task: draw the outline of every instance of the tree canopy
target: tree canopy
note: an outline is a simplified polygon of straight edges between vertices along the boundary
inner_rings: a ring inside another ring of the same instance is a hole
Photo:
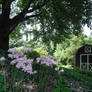
[[[8,36],[19,24],[24,22],[25,23],[36,24],[40,24],[41,28],[41,30],[37,33],[43,37],[41,38],[45,38],[44,41],[52,39],[53,41],[56,40],[58,41],[56,42],[62,41],[59,38],[67,37],[71,32],[70,29],[71,29],[75,30],[73,32],[77,34],[82,31],[82,28],[86,23],[91,29],[92,25],[92,8],[92,4],[91,0],[57,0],[0,0],[0,7],[2,11],[0,14],[0,26],[2,34],[5,33],[4,35]]]

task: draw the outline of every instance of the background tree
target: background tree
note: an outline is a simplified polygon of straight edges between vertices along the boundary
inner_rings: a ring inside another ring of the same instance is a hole
[[[59,42],[63,39],[59,39],[63,37],[62,36],[63,34],[65,38],[66,37],[68,36],[70,32],[70,28],[73,29],[75,29],[74,33],[79,33],[82,28],[82,26],[86,24],[86,22],[88,26],[91,27],[91,19],[92,15],[91,6],[92,3],[91,0],[62,0],[64,1],[58,0],[0,0],[0,10],[2,10],[0,14],[0,49],[7,50],[9,47],[9,36],[18,25],[23,22],[26,21],[28,21],[24,23],[39,24],[40,24],[41,28],[41,29],[39,32],[39,33],[45,41],[53,40],[54,41]]]

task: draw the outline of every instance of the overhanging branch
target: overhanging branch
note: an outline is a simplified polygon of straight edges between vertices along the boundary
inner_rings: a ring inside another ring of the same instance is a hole
[[[17,21],[20,21],[20,19],[24,19],[25,14],[28,12],[28,7],[29,9],[30,5],[33,1],[34,0],[29,0],[28,4],[27,5],[21,13],[20,13],[11,20],[11,25],[15,25],[16,22],[17,24]],[[15,22],[15,23],[14,23],[14,22]]]
[[[43,7],[49,2],[47,1],[46,1],[40,5],[35,6],[33,9],[28,10],[28,13],[30,13]]]
[[[30,8],[30,3],[31,5],[34,0],[29,0],[28,4],[26,6],[23,11],[16,16],[12,19],[11,20],[10,24],[11,26],[11,31],[7,34],[10,34],[17,25],[23,20],[25,15],[28,11],[29,6]]]
[[[14,22],[10,29],[10,31],[6,34],[8,35],[13,31],[18,24],[31,18],[37,17],[40,16],[41,13],[37,14],[24,17],[26,18],[21,18],[16,22]]]
[[[34,0],[29,0],[28,4],[27,5],[21,13],[16,16],[12,19],[11,20],[11,31],[7,34],[10,34],[16,26],[20,23],[29,19],[30,18],[38,17],[41,13],[33,15],[27,16],[25,16],[30,10],[31,12],[37,10],[35,9],[40,9],[41,8],[47,4],[48,0],[45,0],[43,4],[35,6],[33,9],[29,10],[28,10],[30,6],[30,4],[32,4]]]
[[[34,0],[29,0],[28,4],[26,6],[22,12],[21,12],[23,15],[28,12],[28,8],[30,7],[30,3],[31,5]]]
[[[23,21],[27,20],[31,18],[37,17],[41,15],[41,13],[38,14],[27,16],[23,19]]]

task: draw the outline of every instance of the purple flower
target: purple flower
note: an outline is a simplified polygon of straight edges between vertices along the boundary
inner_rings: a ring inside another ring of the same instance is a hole
[[[41,62],[39,63],[44,64],[46,64],[48,66],[57,65],[59,63],[57,62],[56,62],[52,56],[40,56],[40,57],[36,59],[37,63]]]

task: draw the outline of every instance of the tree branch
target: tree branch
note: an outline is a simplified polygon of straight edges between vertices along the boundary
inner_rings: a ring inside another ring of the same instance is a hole
[[[27,16],[23,19],[23,21],[27,20],[31,18],[40,16],[42,14],[40,13],[38,14]]]
[[[9,32],[6,34],[8,35],[13,31],[18,24],[31,18],[37,17],[42,13],[37,14],[24,17],[26,18],[21,18],[16,22],[13,23],[13,27],[12,25],[11,28]]]
[[[12,27],[11,31],[7,34],[10,34],[17,25],[21,22],[28,20],[29,18],[38,17],[41,13],[33,15],[27,16],[25,18],[25,15],[29,12],[28,8],[30,7],[30,3],[31,5],[34,0],[30,0],[24,10],[19,14],[12,19],[11,20],[11,24],[10,24]],[[41,8],[46,4],[48,0],[44,0],[46,1],[42,4],[40,5],[38,5],[31,10],[29,11],[35,11],[36,9],[40,9]]]
[[[31,5],[34,0],[29,0],[28,4],[26,6],[23,11],[19,14],[20,15],[15,17],[24,16],[25,16],[25,15],[28,11],[29,6],[30,8],[30,3]]]
[[[28,9],[30,6],[30,5],[33,1],[34,0],[30,0],[27,5],[21,13],[14,17],[11,21],[11,25],[15,25],[17,21],[21,20],[19,19],[24,19],[25,14],[27,13]],[[14,22],[15,22],[15,23],[14,24]]]
[[[28,8],[30,7],[30,3],[31,5],[34,0],[30,0],[27,5],[21,13],[24,15],[24,14],[28,12]]]
[[[43,4],[35,6],[33,9],[28,10],[28,13],[30,13],[43,7],[49,2],[47,1],[46,0]]]
[[[22,20],[23,20],[25,15],[28,11],[29,6],[30,8],[30,3],[31,5],[34,0],[29,0],[28,4],[26,6],[23,11],[16,16],[12,19],[11,19],[10,23],[11,27],[11,31],[7,33],[10,34],[13,30],[21,21]]]

